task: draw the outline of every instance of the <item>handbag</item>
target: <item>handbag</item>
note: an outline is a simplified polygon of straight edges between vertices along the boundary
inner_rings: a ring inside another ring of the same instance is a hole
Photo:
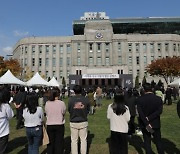
[[[42,145],[46,145],[49,144],[49,139],[46,129],[45,125],[43,125],[43,134]]]

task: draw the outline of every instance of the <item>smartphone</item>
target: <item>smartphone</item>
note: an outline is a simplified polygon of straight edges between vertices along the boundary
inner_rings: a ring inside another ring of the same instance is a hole
[[[154,131],[148,124],[146,127],[146,130],[152,134],[153,132],[154,134]]]

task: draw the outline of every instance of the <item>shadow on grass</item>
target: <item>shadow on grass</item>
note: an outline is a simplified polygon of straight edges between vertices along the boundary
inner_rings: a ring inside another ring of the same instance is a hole
[[[130,138],[128,138],[128,141],[129,145],[133,146],[136,150],[138,154],[143,154],[143,147],[144,149],[143,145],[143,141],[141,137],[139,136],[134,135]],[[106,139],[107,144],[108,142],[109,150],[109,154],[112,154],[111,141],[110,137]]]
[[[180,149],[177,148],[175,144],[171,141],[167,139],[163,138],[162,137],[162,142],[165,153],[170,154],[180,154]]]
[[[17,148],[21,146],[25,146],[24,147],[20,152],[17,153],[19,154],[23,154],[27,153],[27,138],[25,137],[16,137],[18,138],[14,138],[14,139],[9,141],[8,144],[7,153],[9,153],[13,151]]]

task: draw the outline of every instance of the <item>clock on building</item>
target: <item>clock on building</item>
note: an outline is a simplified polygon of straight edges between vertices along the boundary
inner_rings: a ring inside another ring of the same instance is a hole
[[[103,37],[102,33],[98,32],[98,34],[97,32],[95,37],[98,39],[103,38]]]

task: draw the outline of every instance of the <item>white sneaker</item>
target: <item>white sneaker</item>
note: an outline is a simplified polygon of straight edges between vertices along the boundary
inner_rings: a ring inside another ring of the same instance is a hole
[[[143,131],[137,130],[136,129],[136,134],[139,135],[143,135],[142,132]]]

